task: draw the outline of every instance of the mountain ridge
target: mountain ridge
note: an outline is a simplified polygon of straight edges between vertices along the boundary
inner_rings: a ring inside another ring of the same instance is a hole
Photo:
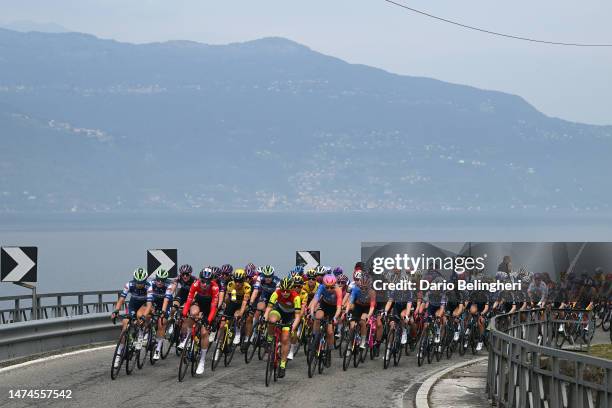
[[[225,45],[211,45],[188,41],[130,44],[79,33],[21,33],[0,29],[0,128],[7,136],[0,157],[0,212],[57,211],[182,211],[186,210],[373,211],[498,211],[506,209],[608,211],[610,194],[600,190],[610,169],[605,154],[612,146],[612,126],[582,124],[544,115],[520,96],[432,79],[406,76],[324,55],[294,41],[275,37]],[[15,160],[22,154],[35,163]]]

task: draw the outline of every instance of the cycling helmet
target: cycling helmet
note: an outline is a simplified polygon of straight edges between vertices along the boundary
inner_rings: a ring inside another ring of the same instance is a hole
[[[221,273],[221,269],[217,266],[212,266],[210,267],[213,277],[214,278],[218,277]]]
[[[213,274],[212,267],[209,266],[204,268],[200,271],[199,278],[202,280],[208,280],[213,278]]]
[[[155,278],[156,280],[165,281],[169,276],[169,272],[164,269],[158,269],[156,273]]]
[[[315,270],[317,275],[322,276],[326,274],[325,269],[326,268],[320,265],[315,268]]]
[[[133,273],[134,279],[138,282],[143,282],[147,279],[148,275],[147,271],[145,268],[139,267],[140,268],[136,268]]]
[[[294,283],[293,283],[292,279],[288,278],[283,278],[279,284],[279,289],[283,291],[288,291],[292,289]]]
[[[348,278],[346,275],[342,274],[337,278],[337,280],[339,285],[345,286],[348,285]]]
[[[249,268],[245,270],[246,274],[246,276],[250,279],[251,279],[256,276],[256,269],[254,268]]]
[[[257,268],[253,263],[249,262],[244,268],[247,273],[250,271],[248,270],[253,270],[255,273],[257,270]]]
[[[357,261],[354,267],[355,272],[357,270],[363,270],[364,268],[364,263],[360,261]]]
[[[326,274],[323,278],[323,279],[322,283],[327,287],[336,285],[337,281],[336,277],[332,274]]]
[[[306,273],[307,278],[310,279],[315,279],[317,275],[316,270],[314,269],[309,269]]]
[[[187,274],[191,275],[193,273],[193,269],[191,265],[187,264],[185,264],[181,266],[180,265],[179,272],[182,275],[187,275]]]
[[[304,281],[301,275],[298,274],[293,277],[294,286],[298,287],[303,285],[304,283]]]
[[[336,276],[342,275],[343,274],[343,270],[342,267],[338,266],[335,269],[334,267],[333,274]]]
[[[363,288],[369,287],[371,283],[371,279],[370,278],[367,274],[363,274],[360,280],[358,281],[357,282],[358,286],[362,287]]]
[[[233,270],[233,269],[232,265],[228,264],[225,264],[221,266],[221,274],[226,275],[232,274]]]
[[[294,267],[290,270],[295,274],[303,274],[304,270],[304,267],[302,265],[298,265]]]
[[[267,265],[262,268],[262,274],[267,277],[271,277],[274,276],[275,270],[273,269],[275,268],[270,265]]]
[[[244,269],[238,268],[233,273],[232,277],[234,281],[240,282],[244,280],[246,276],[246,271],[245,273]]]

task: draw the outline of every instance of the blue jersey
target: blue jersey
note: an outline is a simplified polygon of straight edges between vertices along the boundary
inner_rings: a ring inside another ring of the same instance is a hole
[[[152,289],[153,302],[161,302],[165,298],[171,302],[173,298],[173,288],[171,284],[167,282],[160,286],[157,285],[155,281],[151,281]]]
[[[133,280],[126,283],[122,292],[120,296],[126,298],[130,293],[131,299],[144,301],[151,302],[153,301],[153,294],[152,285],[150,281],[145,281],[143,288],[137,288],[136,286],[137,282]]]
[[[326,304],[333,305],[338,305],[342,301],[341,297],[343,292],[337,287],[332,291],[328,291],[324,284],[319,284],[318,289],[314,297],[315,301],[320,301]]]
[[[272,293],[276,290],[280,280],[279,278],[275,276],[271,278],[270,282],[266,282],[267,278],[261,274],[257,278],[255,283],[253,287],[254,290],[258,290],[261,297],[266,299],[270,297]]]
[[[358,285],[354,285],[351,291],[350,296],[350,303],[359,305],[366,306],[370,304],[370,293],[369,289],[367,290],[362,290]]]

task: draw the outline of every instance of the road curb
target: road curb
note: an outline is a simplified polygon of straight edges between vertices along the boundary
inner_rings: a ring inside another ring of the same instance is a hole
[[[454,370],[475,364],[488,359],[488,356],[484,356],[479,358],[459,363],[444,369],[432,375],[423,382],[417,391],[415,402],[415,408],[430,408],[428,397],[431,390],[434,385],[445,375]]]

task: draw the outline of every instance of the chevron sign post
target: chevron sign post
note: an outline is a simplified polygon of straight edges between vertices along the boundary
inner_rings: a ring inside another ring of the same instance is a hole
[[[0,265],[1,263],[0,278],[0,282],[23,283],[33,284],[37,282],[37,261],[38,247],[2,247],[0,250]]]
[[[147,267],[149,276],[153,276],[157,271],[159,269],[165,269],[169,274],[169,278],[175,278],[177,275],[177,249],[153,249],[147,251]]]
[[[320,265],[320,251],[296,251],[296,265],[303,265],[305,270],[313,269]]]

